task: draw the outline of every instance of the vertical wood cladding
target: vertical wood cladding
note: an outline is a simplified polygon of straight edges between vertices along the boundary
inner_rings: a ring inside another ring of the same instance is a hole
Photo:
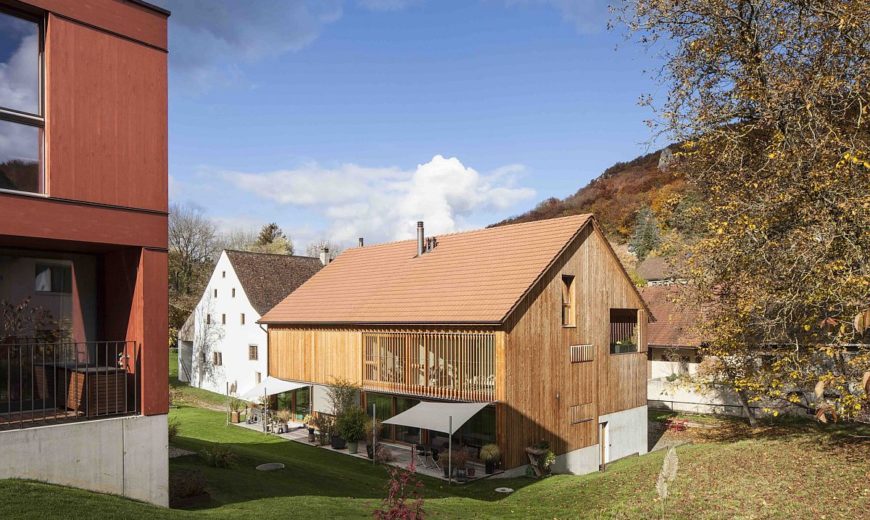
[[[49,14],[45,46],[46,92],[46,165],[48,193],[53,197],[161,211],[166,211],[168,202],[167,139],[167,53]]]
[[[597,416],[615,411],[641,406],[646,403],[645,384],[645,355],[641,353],[616,355],[609,354],[609,308],[642,308],[642,303],[600,233],[589,224],[506,322],[507,340],[505,358],[505,397],[499,408],[500,437],[508,468],[525,462],[524,448],[543,439],[548,440],[556,453],[563,453],[596,444],[598,440]],[[574,276],[576,286],[575,327],[563,327],[561,316],[562,305],[563,275]],[[571,363],[570,345],[591,344],[593,361]],[[578,411],[594,420],[578,421]],[[637,325],[643,332],[646,323]]]

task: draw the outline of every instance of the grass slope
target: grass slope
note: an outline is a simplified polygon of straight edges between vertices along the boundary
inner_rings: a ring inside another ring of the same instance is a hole
[[[173,405],[185,405],[196,406],[216,410],[226,410],[226,397],[222,395],[204,389],[193,387],[178,379],[178,354],[177,350],[169,350],[169,372],[170,400]]]
[[[183,427],[176,445],[196,451],[216,443],[228,444],[239,458],[232,470],[207,467],[196,455],[171,460],[171,472],[195,467],[206,475],[213,501],[196,511],[166,510],[116,497],[32,482],[0,481],[0,518],[47,519],[86,516],[102,518],[193,518],[282,517],[297,515],[308,517],[368,518],[384,493],[386,470],[356,459],[226,425],[224,415],[218,412],[184,406],[172,411]],[[870,445],[835,429],[824,430],[808,425],[790,425],[750,431],[732,422],[718,427],[676,434],[699,444],[679,448],[680,470],[667,503],[666,518],[859,518],[870,510]],[[607,472],[581,476],[556,476],[539,481],[527,479],[490,480],[449,488],[439,481],[425,479],[426,511],[432,516],[446,518],[644,518],[661,516],[661,504],[656,500],[655,482],[664,454],[660,452],[611,464]],[[257,472],[252,467],[263,462],[285,462],[286,470],[270,473]],[[512,486],[518,491],[505,497],[492,491],[499,486]]]

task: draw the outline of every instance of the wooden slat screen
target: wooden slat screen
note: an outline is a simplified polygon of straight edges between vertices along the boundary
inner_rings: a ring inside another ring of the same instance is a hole
[[[433,397],[474,401],[492,401],[495,395],[495,361],[494,334],[490,332],[446,333],[391,332],[387,333],[363,333],[364,379],[363,384],[366,389]]]
[[[584,345],[571,345],[569,348],[570,363],[576,363],[590,361],[594,360],[594,349],[593,345],[586,344]]]

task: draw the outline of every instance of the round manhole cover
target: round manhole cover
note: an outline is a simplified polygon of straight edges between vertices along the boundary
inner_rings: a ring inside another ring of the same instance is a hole
[[[272,471],[284,469],[285,465],[282,463],[266,463],[257,466],[256,469],[260,471]]]
[[[507,487],[497,487],[499,488],[495,488],[495,492],[508,494],[514,492],[514,489]]]

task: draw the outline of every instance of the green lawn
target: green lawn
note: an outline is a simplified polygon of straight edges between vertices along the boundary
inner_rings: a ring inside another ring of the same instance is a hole
[[[192,386],[178,380],[178,355],[177,350],[169,350],[169,374],[170,398],[173,405],[188,405],[217,410],[226,410],[226,396]]]
[[[183,406],[171,411],[183,426],[176,445],[196,452],[217,442],[230,446],[239,459],[232,469],[208,468],[197,455],[172,460],[171,471],[196,468],[204,472],[213,501],[194,511],[165,510],[119,498],[31,482],[0,481],[0,518],[67,518],[71,512],[101,518],[234,518],[244,516],[262,518],[301,516],[319,518],[350,517],[371,518],[371,512],[384,493],[386,471],[361,460],[227,425],[221,412]],[[734,421],[724,421],[721,430],[676,433],[697,444],[679,448],[680,468],[665,510],[668,518],[862,518],[870,508],[870,445],[855,436],[857,432],[806,425],[771,426],[751,431]],[[655,482],[664,453],[631,458],[609,465],[607,472],[583,476],[556,476],[538,481],[528,479],[490,480],[449,488],[441,482],[425,478],[426,511],[433,516],[447,518],[640,518],[661,517],[661,504],[656,500]],[[253,466],[265,462],[284,462],[287,469],[270,473],[256,472]],[[497,486],[512,486],[518,491],[505,497],[492,491]]]

